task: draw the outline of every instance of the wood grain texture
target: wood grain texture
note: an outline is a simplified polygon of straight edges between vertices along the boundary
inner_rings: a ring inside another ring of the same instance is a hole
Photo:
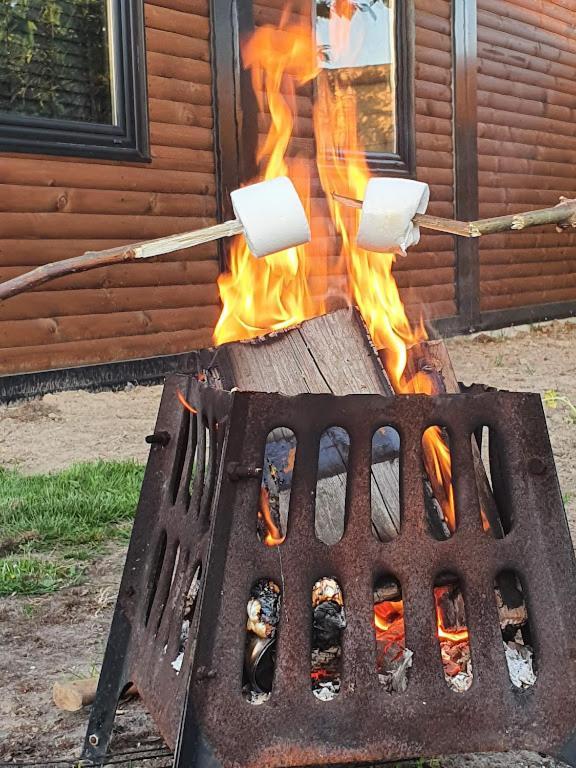
[[[242,390],[281,392],[290,396],[305,392],[343,394],[392,394],[392,390],[356,311],[341,310],[306,322],[297,328],[254,342],[225,345],[226,358],[231,367],[231,381]],[[381,539],[389,540],[397,535],[400,524],[398,459],[374,465],[372,469],[372,506],[373,524]],[[328,543],[335,543],[342,537],[345,522],[341,513],[346,480],[346,469],[343,465],[341,474],[320,481],[317,496],[317,509],[321,511],[321,517],[317,516],[317,535]]]
[[[208,0],[146,0],[145,12],[152,163],[143,164],[11,154],[0,154],[0,276],[5,280],[24,273],[26,269],[77,256],[88,250],[100,250],[216,224],[209,6]],[[207,245],[170,256],[166,263],[140,263],[66,277],[25,297],[11,299],[0,322],[0,374],[167,354],[209,344],[214,323],[218,315],[218,298],[215,284],[218,268],[216,247]]]
[[[576,190],[572,168],[576,157],[576,61],[572,13],[553,0],[478,0],[478,78],[479,214],[484,217],[507,213],[516,205],[526,210],[555,205],[561,195],[571,197]],[[493,235],[480,239],[481,310],[500,310],[551,302],[576,300],[575,264],[576,260],[576,233],[567,230],[557,234],[552,227],[528,232]]]

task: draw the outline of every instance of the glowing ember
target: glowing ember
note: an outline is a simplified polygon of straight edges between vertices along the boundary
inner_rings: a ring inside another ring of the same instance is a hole
[[[404,626],[403,605],[402,601],[387,601],[374,604],[374,619],[376,630],[376,638],[378,642],[383,644],[385,652],[395,646],[397,647],[396,656],[400,656],[405,645]]]
[[[449,630],[445,628],[441,608],[440,610],[440,605],[443,595],[447,594],[452,589],[449,587],[438,587],[434,589],[435,596],[436,614],[439,638],[448,640],[454,643],[458,643],[468,641],[469,637],[468,629],[465,627],[454,628]]]
[[[386,672],[386,665],[393,665],[402,659],[406,648],[405,641],[404,614],[403,601],[381,601],[374,604],[374,620],[377,644],[382,652],[378,656],[383,667],[380,672]],[[468,664],[470,656],[469,641],[469,634],[466,627],[446,628],[440,606],[442,598],[453,589],[449,587],[437,587],[434,591],[434,595],[438,638],[440,643],[441,656],[446,678],[450,680],[458,675],[466,675],[465,688],[469,685],[468,676]]]
[[[191,406],[189,402],[186,399],[181,391],[177,389],[177,398],[178,400],[184,408],[193,414],[197,414],[197,410]]]

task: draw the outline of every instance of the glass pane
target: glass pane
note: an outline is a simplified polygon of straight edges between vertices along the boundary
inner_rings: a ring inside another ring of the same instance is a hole
[[[350,111],[356,106],[359,139],[365,151],[377,153],[396,153],[395,98],[395,69],[394,14],[395,0],[369,0],[365,3],[354,0],[316,0],[316,34],[320,65],[323,70],[318,77],[325,80],[334,99],[348,106],[339,113],[344,121],[350,117]]]
[[[108,0],[11,0],[0,3],[0,111],[18,115],[111,124],[113,119],[108,35]]]

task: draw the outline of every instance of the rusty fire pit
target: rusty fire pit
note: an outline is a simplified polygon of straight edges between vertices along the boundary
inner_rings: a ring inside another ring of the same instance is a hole
[[[274,394],[217,391],[197,383],[192,376],[175,375],[166,383],[97,695],[90,719],[84,756],[101,760],[107,749],[119,696],[127,685],[134,682],[168,744],[176,750],[175,765],[282,766],[365,763],[456,753],[527,749],[548,753],[576,765],[575,716],[576,688],[576,567],[541,404],[538,395],[479,391],[441,396],[305,395],[290,397]],[[346,601],[347,625],[343,632],[341,689],[333,701],[322,701],[311,694],[310,669],[312,584],[328,573],[338,580]],[[248,704],[242,691],[246,640],[246,603],[254,583],[265,577],[280,586],[281,602],[272,693],[259,707]],[[268,434],[280,426],[289,428],[297,437],[287,537],[281,546],[267,547],[255,536],[264,452]],[[402,588],[406,644],[414,654],[406,692],[387,694],[378,681],[374,635],[374,581],[380,574],[392,574]],[[474,676],[472,687],[460,695],[446,686],[438,642],[432,587],[441,573],[457,574],[465,598]],[[316,539],[314,523],[319,441],[324,429],[338,425],[350,434],[344,536],[331,547]],[[536,683],[523,691],[510,684],[494,592],[494,580],[503,572],[517,573],[526,597],[537,672]],[[372,435],[385,424],[400,433],[401,532],[392,542],[379,542],[371,530],[370,486]],[[451,539],[439,540],[430,534],[422,481],[421,435],[431,425],[442,425],[449,433],[458,527]],[[471,452],[471,437],[482,424],[498,432],[500,451],[494,469],[509,525],[507,535],[499,539],[483,528]],[[181,389],[197,413],[190,413],[178,404],[176,392]]]

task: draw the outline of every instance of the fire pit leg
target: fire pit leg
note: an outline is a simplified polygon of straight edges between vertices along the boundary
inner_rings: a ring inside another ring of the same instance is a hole
[[[127,677],[126,660],[130,637],[130,625],[125,616],[121,607],[117,605],[108,644],[108,649],[114,649],[113,653],[107,652],[106,657],[108,663],[103,666],[98,685],[97,694],[91,710],[89,721],[82,753],[82,759],[97,762],[103,760],[107,752],[110,741],[118,703],[124,691],[131,681]]]
[[[564,746],[557,756],[561,760],[567,764],[576,768],[576,731],[569,740]]]
[[[195,713],[189,684],[187,691],[187,695],[179,730],[172,768],[218,768],[222,768],[222,764],[215,755],[208,742],[204,736]]]

